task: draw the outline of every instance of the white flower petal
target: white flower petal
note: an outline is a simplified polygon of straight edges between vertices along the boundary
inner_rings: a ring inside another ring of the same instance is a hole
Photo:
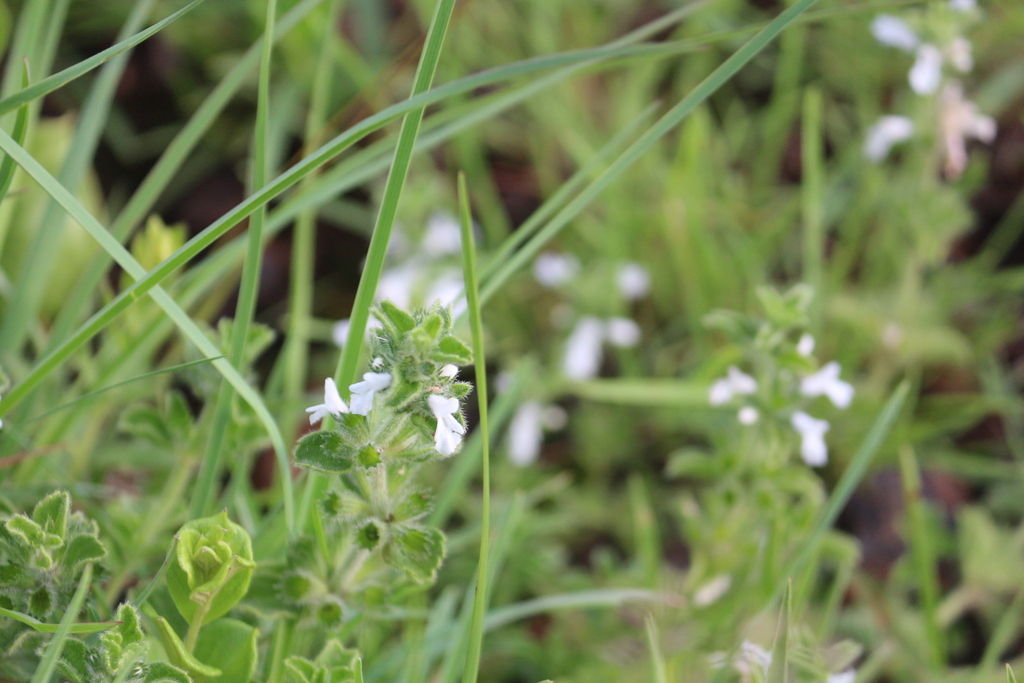
[[[824,440],[824,434],[831,428],[827,421],[814,418],[798,410],[791,418],[791,424],[801,437],[801,457],[809,467],[818,467],[827,464],[828,459],[827,452],[827,446]]]
[[[451,379],[456,377],[458,373],[458,367],[452,364],[446,364],[440,370],[439,374],[442,378]]]
[[[461,229],[457,220],[452,215],[445,212],[438,212],[431,215],[428,221],[426,230],[420,247],[428,256],[437,257],[461,253]]]
[[[947,47],[946,55],[951,65],[956,69],[962,73],[967,73],[973,69],[973,64],[972,46],[971,42],[962,36],[957,36]]]
[[[831,674],[826,678],[826,683],[854,683],[856,677],[856,673],[852,668],[839,673]]]
[[[306,412],[310,414],[310,424],[314,424],[330,414],[336,417],[349,412],[349,408],[341,398],[336,385],[332,378],[325,379],[325,400],[323,404],[317,405],[306,409]]]
[[[563,361],[563,371],[567,378],[579,381],[593,378],[598,374],[602,357],[602,345],[604,338],[605,326],[599,319],[592,317],[583,317],[577,324],[567,341],[565,355]]]
[[[532,464],[538,457],[543,440],[543,407],[537,402],[532,401],[521,404],[509,425],[508,436],[508,454],[513,463],[522,467]]]
[[[737,418],[740,423],[744,425],[753,425],[758,421],[760,414],[758,410],[751,406],[745,406],[738,411]]]
[[[805,333],[801,337],[797,344],[796,349],[799,355],[806,357],[810,356],[814,351],[816,344],[814,337],[812,335]]]
[[[384,390],[390,386],[393,376],[389,373],[382,373],[368,372],[363,375],[363,381],[352,384],[349,388],[352,393],[351,400],[351,413],[359,415],[367,415],[372,408],[374,397],[376,392]]]
[[[454,453],[461,441],[461,437],[465,432],[465,428],[454,416],[460,408],[458,399],[453,397],[449,398],[433,394],[427,398],[428,406],[437,420],[437,425],[435,431],[435,448],[443,455],[450,455]]]
[[[381,274],[376,293],[376,300],[389,300],[401,309],[409,309],[411,305],[414,291],[423,274],[421,269],[417,264],[411,263],[387,269]]]
[[[908,117],[898,116],[883,116],[868,130],[865,141],[864,154],[871,161],[878,163],[885,159],[893,145],[904,141],[913,136],[914,128],[912,121]]]
[[[746,663],[753,665],[759,666],[763,671],[766,674],[771,664],[772,658],[771,653],[758,645],[747,640],[744,640],[740,649],[740,658]]]
[[[955,11],[964,12],[972,11],[977,8],[977,4],[976,0],[949,0],[949,7]]]
[[[871,31],[874,37],[882,44],[909,52],[913,52],[917,47],[920,41],[916,33],[901,19],[892,15],[883,14],[876,17],[871,24]]]
[[[915,62],[910,71],[908,77],[909,82],[913,90],[920,95],[927,95],[936,92],[941,82],[942,74],[942,64],[943,60],[941,50],[934,45],[925,43],[917,49]]]
[[[579,270],[579,263],[576,258],[570,255],[564,255],[551,252],[546,252],[539,255],[535,260],[533,266],[533,271],[535,279],[544,286],[551,288],[559,286],[571,280]]]
[[[838,408],[843,409],[847,408],[850,404],[854,395],[854,387],[840,378],[841,367],[836,361],[830,361],[817,372],[801,380],[800,392],[807,397],[827,396],[832,403]]]
[[[734,393],[732,386],[728,379],[723,378],[716,381],[711,385],[709,392],[709,403],[713,406],[717,406],[725,404],[732,400]]]
[[[734,366],[730,366],[727,370],[727,378],[735,394],[745,395],[754,394],[757,390],[757,384],[754,378],[744,373]]]
[[[606,331],[608,341],[615,346],[624,348],[636,346],[640,339],[641,335],[641,330],[638,324],[630,318],[616,317],[608,320]]]
[[[628,300],[636,300],[645,296],[648,292],[650,288],[650,276],[647,270],[640,264],[631,262],[623,265],[619,268],[617,275],[617,283],[621,294]]]

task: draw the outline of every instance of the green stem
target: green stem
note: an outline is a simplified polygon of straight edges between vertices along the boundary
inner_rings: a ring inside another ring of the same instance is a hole
[[[185,644],[188,653],[192,654],[205,618],[213,601],[212,597],[208,600],[199,604],[194,614],[187,633]]]

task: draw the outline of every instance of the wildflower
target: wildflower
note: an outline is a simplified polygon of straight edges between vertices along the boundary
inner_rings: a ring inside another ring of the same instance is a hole
[[[732,400],[735,395],[748,395],[757,392],[757,384],[753,377],[747,375],[734,366],[730,366],[727,371],[727,376],[713,383],[709,393],[709,401],[712,406],[722,405]]]
[[[934,93],[938,88],[941,82],[943,57],[942,52],[937,46],[926,42],[917,49],[915,62],[907,76],[912,89],[919,95],[926,95]]]
[[[825,683],[854,683],[856,677],[856,673],[854,669],[849,669],[842,672],[831,674],[828,676]]]
[[[952,40],[946,49],[945,57],[953,67],[962,73],[967,73],[973,69],[973,63],[972,46],[971,42],[962,36],[958,36]]]
[[[567,341],[565,356],[563,362],[563,372],[569,378],[575,380],[584,380],[589,379],[597,375],[602,357],[602,345],[605,335],[605,325],[597,318],[588,316],[580,319]]]
[[[459,253],[461,249],[461,231],[459,223],[451,214],[444,212],[436,212],[428,218],[427,227],[421,245],[421,250],[431,257],[437,257]]]
[[[914,134],[914,127],[912,122],[908,117],[888,115],[880,118],[868,131],[865,142],[864,153],[867,158],[876,163],[881,162],[888,154],[893,145],[907,140]]]
[[[744,673],[749,673],[751,664],[760,667],[766,676],[772,661],[772,657],[771,653],[758,645],[747,640],[744,640],[740,649],[740,654],[736,663],[738,669]]]
[[[579,262],[572,255],[563,255],[549,252],[545,252],[537,257],[533,265],[533,271],[535,279],[544,286],[551,288],[558,287],[573,278],[579,269]]]
[[[650,277],[646,269],[640,264],[631,262],[623,265],[618,269],[617,278],[617,282],[620,293],[628,300],[636,300],[642,298],[647,294],[650,288]]]
[[[378,283],[376,294],[376,300],[389,300],[398,307],[404,309],[409,309],[412,302],[412,296],[417,283],[421,279],[422,273],[421,268],[413,262],[389,268],[383,272]]]
[[[738,411],[737,418],[740,423],[747,426],[755,424],[758,420],[760,416],[759,410],[751,406],[744,406]]]
[[[801,411],[794,413],[791,419],[792,426],[801,435],[801,457],[808,466],[817,467],[827,464],[828,458],[824,435],[831,428],[827,421],[814,418]]]
[[[918,46],[920,41],[916,33],[901,19],[892,15],[883,14],[876,17],[871,24],[871,32],[878,41],[884,45],[897,48],[907,52],[913,52]]]
[[[800,390],[803,395],[809,397],[815,397],[825,395],[837,408],[844,409],[850,405],[854,394],[853,386],[839,378],[841,367],[837,362],[833,361],[828,363],[817,372],[807,377],[802,380]]]
[[[807,333],[803,334],[798,342],[796,347],[798,354],[804,357],[809,357],[814,351],[816,343],[813,336]]]
[[[636,345],[639,341],[641,334],[640,328],[635,321],[628,318],[616,317],[608,320],[606,324],[605,333],[608,341],[615,346],[620,347],[631,347]]]
[[[443,455],[452,455],[461,442],[461,436],[465,434],[465,428],[454,416],[460,409],[458,398],[448,398],[432,393],[427,400],[429,408],[437,420],[437,424],[434,436],[436,450]]]
[[[352,393],[351,404],[351,413],[359,415],[367,415],[373,406],[374,397],[376,392],[385,390],[390,386],[393,376],[389,373],[368,372],[363,375],[363,381],[352,384],[349,388]]]
[[[715,577],[696,590],[693,597],[693,603],[699,607],[703,607],[711,604],[717,601],[728,591],[731,586],[731,577],[727,574],[723,574]]]
[[[314,424],[329,414],[337,418],[342,414],[350,412],[348,407],[341,398],[336,385],[332,378],[325,379],[325,399],[323,404],[317,405],[306,409],[306,412],[310,414],[310,424]]]
[[[379,370],[383,367],[384,363],[384,359],[378,356],[372,359],[370,365],[374,370]]]
[[[947,178],[956,179],[962,174],[967,162],[966,140],[970,138],[986,143],[992,142],[996,134],[996,123],[993,118],[980,114],[976,104],[964,99],[961,85],[955,82],[947,85],[942,94],[940,123],[941,135],[946,157],[945,171]]]
[[[543,439],[543,407],[537,401],[527,401],[520,406],[509,425],[508,438],[508,454],[513,463],[520,466],[526,466],[533,463],[538,456]]]
[[[441,369],[439,373],[442,378],[451,379],[455,378],[458,373],[458,369],[455,365],[451,364],[445,364]]]

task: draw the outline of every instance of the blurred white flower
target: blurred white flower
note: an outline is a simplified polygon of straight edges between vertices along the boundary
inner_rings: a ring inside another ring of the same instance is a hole
[[[535,260],[533,266],[534,277],[542,285],[550,288],[557,287],[571,280],[579,270],[579,263],[575,257],[551,252],[546,252],[539,255]]]
[[[871,24],[871,32],[878,41],[884,45],[897,48],[912,53],[920,43],[918,36],[908,24],[898,17],[886,14],[882,14],[875,17]]]
[[[447,398],[432,393],[427,399],[428,405],[437,421],[434,438],[435,442],[435,447],[439,453],[446,456],[453,454],[461,441],[461,436],[465,434],[465,428],[454,416],[459,410],[459,400],[453,397]]]
[[[332,378],[325,379],[325,396],[324,403],[307,408],[306,411],[309,415],[310,424],[314,424],[329,414],[337,418],[342,414],[350,412],[348,407],[341,398],[336,385]]]
[[[827,421],[814,418],[805,413],[798,411],[793,414],[791,418],[792,427],[801,435],[801,457],[808,466],[817,467],[827,464],[828,459],[827,448],[824,438],[830,427]]]
[[[597,318],[588,316],[580,319],[567,341],[565,354],[563,362],[563,371],[566,377],[575,380],[585,380],[595,377],[599,371],[602,355],[602,346],[605,335],[605,324]]]
[[[729,366],[726,377],[716,381],[711,385],[709,393],[709,401],[712,406],[722,405],[732,400],[735,395],[748,395],[757,392],[757,384],[754,378],[744,373],[734,366]]]
[[[914,131],[913,123],[908,117],[888,115],[882,117],[869,129],[865,140],[864,153],[869,160],[878,163],[885,159],[893,145],[907,140],[913,135]]]
[[[528,466],[537,460],[543,440],[543,407],[537,401],[527,401],[520,406],[510,422],[508,434],[508,451],[509,457],[514,464],[521,466]]]
[[[737,418],[740,423],[744,425],[753,425],[758,421],[760,414],[758,410],[751,406],[744,406],[738,411]]]
[[[908,75],[909,82],[913,90],[920,95],[927,95],[936,92],[941,82],[943,57],[940,49],[933,44],[925,43],[917,48],[915,61]]]
[[[965,12],[971,11],[977,8],[977,4],[976,0],[949,0],[949,7],[956,11]]]
[[[852,668],[845,671],[829,675],[826,680],[826,683],[854,683],[856,676],[856,672]]]
[[[812,335],[805,333],[801,337],[797,344],[796,348],[799,355],[806,357],[810,356],[814,351],[816,343],[814,338]]]
[[[368,372],[363,375],[363,380],[353,384],[348,387],[352,393],[351,400],[351,413],[359,415],[367,415],[373,406],[373,400],[376,392],[385,390],[390,386],[393,376],[389,373],[382,373]]]
[[[772,657],[771,653],[758,645],[747,640],[744,640],[741,646],[739,655],[735,667],[743,673],[750,674],[750,666],[756,666],[762,669],[762,671],[766,676],[772,661]]]
[[[940,126],[946,161],[945,166],[946,176],[951,179],[958,178],[963,172],[967,163],[966,139],[976,139],[985,143],[992,143],[996,134],[996,123],[993,118],[981,114],[976,104],[964,99],[961,84],[954,82],[947,85],[942,94]]]
[[[826,396],[837,408],[844,409],[850,405],[854,394],[854,386],[840,379],[841,367],[836,361],[831,361],[813,374],[804,378],[801,382],[800,390],[803,395],[809,397]]]
[[[452,364],[445,364],[441,369],[439,373],[441,377],[448,379],[455,378],[458,373],[458,367]]]
[[[616,317],[608,320],[606,324],[606,333],[607,339],[612,345],[623,348],[635,346],[639,342],[641,335],[641,331],[639,325],[631,319],[622,317]]]
[[[389,268],[383,272],[380,278],[375,296],[376,300],[389,300],[398,307],[406,310],[410,308],[415,287],[422,274],[419,266],[413,262]]]
[[[332,326],[332,338],[334,342],[339,348],[343,348],[346,343],[351,323],[350,319],[341,319]],[[380,328],[381,324],[376,318],[370,317],[367,322],[366,331]]]
[[[712,604],[722,597],[731,587],[731,577],[727,574],[722,574],[712,579],[695,591],[693,598],[694,604],[699,607],[703,607]]]
[[[946,58],[953,67],[962,73],[967,73],[973,69],[973,62],[972,45],[970,41],[962,36],[957,36],[946,48]]]
[[[628,300],[636,300],[642,298],[647,294],[650,288],[650,276],[647,270],[641,265],[637,263],[632,262],[622,265],[619,269],[617,275],[617,283],[621,294]]]
[[[422,251],[430,257],[438,257],[461,253],[461,231],[459,223],[454,216],[445,212],[436,212],[430,216],[421,245]]]
[[[378,356],[372,359],[370,365],[374,370],[378,370],[382,368],[384,364],[384,359]]]

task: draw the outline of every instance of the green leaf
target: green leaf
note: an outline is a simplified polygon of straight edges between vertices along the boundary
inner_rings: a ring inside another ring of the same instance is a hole
[[[355,465],[357,455],[352,452],[346,440],[339,431],[320,430],[306,435],[299,441],[295,451],[295,464],[301,467],[327,473],[343,473],[348,471]]]
[[[74,537],[66,549],[63,556],[63,563],[69,567],[75,567],[83,562],[96,561],[106,556],[107,552],[103,545],[97,537],[89,534],[83,534]]]
[[[14,619],[30,627],[36,631],[43,633],[54,633],[59,629],[59,624],[45,623],[40,621],[27,614],[0,607],[0,616],[2,616]],[[94,622],[92,623],[77,623],[72,626],[69,633],[76,634],[87,634],[105,631],[117,626],[116,622]]]
[[[62,537],[66,534],[67,520],[71,505],[70,494],[62,490],[53,492],[38,503],[34,509],[32,516],[33,520],[42,526],[47,532]]]
[[[1015,676],[1009,664],[1006,665],[1007,683],[1017,683]]]
[[[107,668],[112,671],[117,671],[131,658],[132,646],[143,642],[144,636],[139,624],[139,618],[136,609],[129,603],[124,603],[119,606],[116,617],[121,622],[116,628],[101,635],[100,640]]]
[[[163,644],[169,660],[172,665],[186,672],[195,683],[212,679],[221,675],[221,670],[204,664],[191,654],[187,650],[175,631],[163,616],[156,619],[158,634]]]
[[[66,611],[53,638],[47,645],[43,653],[40,663],[29,683],[48,683],[57,667],[72,627],[82,607],[91,585],[93,573],[93,564],[87,564],[82,574],[75,592],[67,607]]]
[[[69,638],[65,643],[63,652],[57,664],[57,670],[61,676],[69,679],[74,683],[91,683],[100,679],[102,673],[95,670],[95,667],[91,665],[92,653],[91,649],[82,641]]]
[[[446,336],[441,339],[438,347],[439,351],[432,354],[435,361],[443,363],[450,363],[461,366],[470,364],[473,360],[472,352],[469,347],[456,337],[452,336]]]
[[[168,447],[172,444],[172,435],[165,420],[157,410],[147,406],[133,406],[123,412],[118,423],[118,427],[121,431],[144,440],[155,446]]]
[[[224,618],[216,621],[203,628],[195,648],[195,657],[206,664],[220,669],[222,673],[215,677],[195,676],[195,683],[203,683],[207,681],[224,681],[224,683],[248,683],[254,674],[257,661],[257,642],[258,630],[245,623],[234,619]]]
[[[374,314],[383,325],[390,328],[389,332],[394,336],[399,338],[406,333],[412,330],[416,325],[415,320],[412,315],[404,311],[389,301],[385,300],[377,304]]]
[[[437,571],[445,557],[445,537],[440,530],[433,528],[418,528],[396,525],[387,544],[384,559],[391,565],[404,571],[414,581],[421,584],[429,584],[435,580]]]
[[[157,662],[151,664],[143,665],[141,675],[141,683],[194,683],[192,679],[182,670],[169,664],[161,662]]]
[[[363,525],[358,531],[356,535],[356,543],[361,547],[367,550],[373,550],[379,543],[381,536],[381,532],[380,528],[376,522],[370,521]]]
[[[789,660],[789,638],[792,604],[792,582],[790,581],[787,586],[776,634],[775,642],[772,649],[771,660],[767,677],[768,683],[784,683],[788,680]]]

